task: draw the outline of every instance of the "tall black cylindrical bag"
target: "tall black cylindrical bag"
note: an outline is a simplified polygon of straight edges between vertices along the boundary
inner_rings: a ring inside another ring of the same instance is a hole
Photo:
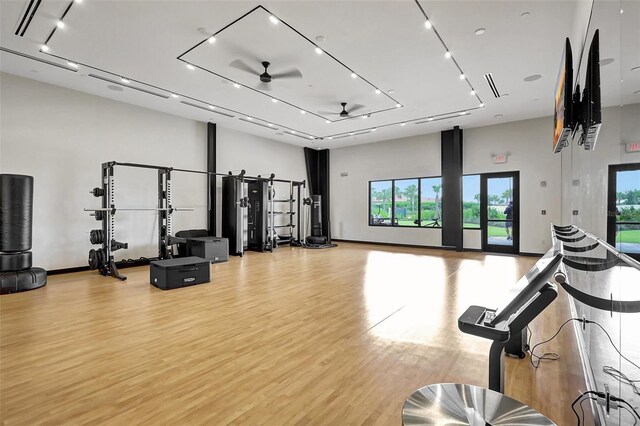
[[[0,174],[0,252],[18,252],[31,250],[32,245],[33,194],[34,181],[32,176],[8,174]]]

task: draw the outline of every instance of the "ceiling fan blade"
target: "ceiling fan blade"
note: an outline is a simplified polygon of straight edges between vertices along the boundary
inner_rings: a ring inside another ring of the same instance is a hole
[[[279,73],[271,74],[272,78],[272,79],[291,78],[302,78],[302,74],[298,69],[294,68],[290,69],[290,70]]]
[[[350,114],[360,109],[364,108],[364,105],[356,104],[351,104],[353,105],[349,108],[348,113]]]
[[[271,87],[270,84],[262,82],[255,87],[255,88],[260,91],[271,91]]]
[[[239,59],[237,59],[230,63],[229,66],[252,74],[254,75],[258,75],[258,76],[262,73],[256,71],[243,61]]]

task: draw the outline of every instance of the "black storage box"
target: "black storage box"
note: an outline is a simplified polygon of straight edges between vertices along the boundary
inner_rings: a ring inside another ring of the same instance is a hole
[[[193,285],[210,282],[210,265],[208,260],[192,256],[190,257],[169,259],[150,262],[150,283],[155,286],[163,290],[173,289]]]
[[[187,238],[187,255],[203,258],[213,263],[225,262],[228,261],[228,238],[206,237],[195,237],[193,238]]]

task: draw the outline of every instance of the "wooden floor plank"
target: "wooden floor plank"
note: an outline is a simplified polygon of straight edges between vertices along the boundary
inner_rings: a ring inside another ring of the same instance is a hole
[[[148,267],[125,268],[126,283],[88,272],[51,276],[45,289],[0,297],[0,416],[4,425],[57,424],[399,424],[403,400],[417,388],[435,382],[461,382],[486,386],[489,342],[457,331],[457,318],[471,303],[495,307],[506,290],[535,263],[536,258],[343,243],[337,248],[322,251],[280,247],[274,254],[251,253],[211,267],[213,283],[163,292],[149,285]],[[575,422],[568,405],[582,381],[572,334],[568,329],[549,347],[562,354],[562,360],[533,370],[527,360],[507,360],[507,393],[543,412],[561,425]],[[569,314],[564,293],[532,326],[536,338],[550,335]],[[562,390],[551,398],[548,389]]]

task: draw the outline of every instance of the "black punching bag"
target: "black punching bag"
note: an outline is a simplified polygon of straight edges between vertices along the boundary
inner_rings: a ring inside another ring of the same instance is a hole
[[[320,237],[323,235],[322,228],[322,216],[321,195],[311,195],[312,202],[311,209],[311,235],[315,237]]]
[[[18,252],[31,250],[32,244],[33,195],[33,186],[34,182],[32,176],[5,174],[0,174],[0,252]]]

